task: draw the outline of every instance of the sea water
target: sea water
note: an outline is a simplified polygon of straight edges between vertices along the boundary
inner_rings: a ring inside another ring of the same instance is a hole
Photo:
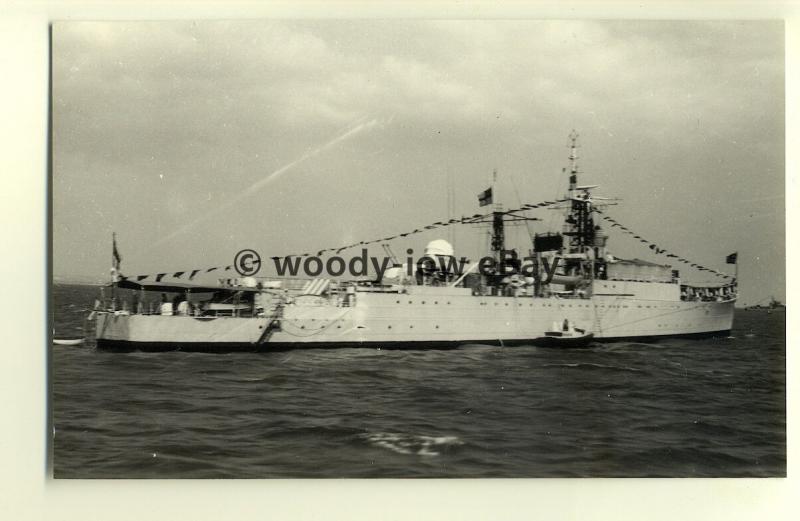
[[[785,361],[785,312],[738,311],[730,338],[604,343],[573,349],[471,345],[452,350],[380,350],[373,348],[220,354],[174,352],[156,353],[114,353],[95,350],[91,332],[83,346],[50,346],[53,465],[55,478],[226,478],[455,477],[784,476],[786,472]],[[83,336],[86,315],[99,291],[89,286],[54,285],[52,312],[56,336]]]

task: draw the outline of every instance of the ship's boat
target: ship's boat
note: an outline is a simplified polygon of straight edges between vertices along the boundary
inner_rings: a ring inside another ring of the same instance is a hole
[[[594,185],[577,185],[576,136],[572,135],[568,192],[563,198],[506,211],[495,205],[489,212],[446,222],[451,225],[484,223],[492,229],[491,254],[477,262],[456,262],[453,246],[443,239],[431,241],[425,251],[428,262],[409,266],[396,261],[381,276],[344,280],[322,277],[305,280],[253,277],[221,279],[218,284],[204,285],[162,281],[162,276],[122,277],[114,266],[112,287],[105,289],[95,307],[97,347],[107,349],[250,351],[305,347],[445,348],[469,344],[513,345],[552,342],[561,345],[620,339],[729,334],[738,290],[735,278],[716,283],[693,284],[684,282],[675,266],[636,259],[618,259],[607,250],[608,235],[601,224],[633,234],[604,212],[615,201],[593,196]],[[506,247],[504,227],[511,221],[533,221],[528,211],[539,208],[561,210],[566,217],[560,231],[533,234],[527,257]],[[492,187],[479,195],[480,206],[494,205]],[[551,326],[565,321],[582,326],[565,332]],[[703,270],[714,272],[670,253],[665,256]],[[408,234],[400,234],[390,238],[358,243],[385,242]],[[665,255],[666,251],[650,243],[652,252]],[[356,245],[331,250],[338,252]],[[114,258],[119,261],[115,242]]]
[[[74,346],[83,344],[85,340],[84,338],[54,338],[53,343],[57,345]]]
[[[591,343],[594,337],[593,333],[588,332],[584,329],[574,327],[569,322],[566,318],[562,327],[555,323],[552,329],[545,332],[543,336],[533,341],[534,345],[545,347],[584,347]]]

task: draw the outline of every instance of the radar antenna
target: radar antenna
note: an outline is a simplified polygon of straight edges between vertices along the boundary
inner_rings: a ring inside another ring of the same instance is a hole
[[[594,222],[593,215],[595,208],[616,204],[612,202],[600,202],[617,200],[593,196],[590,191],[599,185],[578,185],[578,157],[577,152],[579,135],[574,129],[569,135],[569,143],[570,153],[568,158],[570,162],[569,189],[566,202],[549,207],[553,209],[567,209],[567,214],[564,226],[563,235],[569,237],[569,254],[585,253],[589,250],[594,250],[596,245],[595,236],[599,229]]]

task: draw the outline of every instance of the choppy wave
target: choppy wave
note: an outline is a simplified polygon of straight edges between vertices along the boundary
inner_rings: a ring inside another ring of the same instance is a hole
[[[543,364],[542,367],[559,367],[575,369],[594,370],[600,370],[621,371],[641,373],[646,371],[632,367],[612,365],[596,363],[558,363],[556,364]]]
[[[360,435],[360,437],[375,446],[387,449],[396,453],[409,455],[414,454],[422,456],[436,456],[440,455],[440,450],[445,450],[450,447],[463,445],[464,443],[456,436],[437,436],[413,435],[398,433],[389,433],[379,432]]]

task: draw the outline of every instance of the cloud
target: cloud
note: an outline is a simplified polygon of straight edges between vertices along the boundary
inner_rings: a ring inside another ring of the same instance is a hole
[[[733,45],[725,25],[569,22],[476,21],[442,21],[399,25],[414,43],[397,42],[382,53],[375,53],[369,41],[359,40],[363,54],[327,41],[300,23],[219,22],[70,24],[56,33],[57,116],[69,115],[82,121],[74,134],[67,135],[65,145],[103,139],[111,152],[127,149],[130,133],[136,133],[154,149],[167,136],[176,147],[192,144],[251,147],[257,141],[308,133],[311,141],[321,140],[333,129],[364,114],[395,113],[412,125],[477,124],[497,115],[519,122],[544,116],[545,125],[554,122],[558,115],[626,113],[647,132],[657,137],[661,129],[675,123],[687,123],[702,113],[727,115],[733,102],[757,118],[760,112],[755,104],[742,102],[744,96],[770,91],[768,82],[775,74],[761,47],[752,52]],[[351,40],[371,24],[365,21],[349,25]],[[750,41],[755,31],[734,28],[739,42]],[[422,55],[408,49],[424,44],[433,51]],[[722,123],[712,132],[725,133],[731,126]]]
[[[349,139],[362,132],[367,131],[386,122],[374,118],[367,120],[360,118],[348,128],[328,141],[304,153],[299,157],[284,165],[230,198],[226,199],[224,203],[218,205],[212,210],[202,214],[173,232],[162,236],[152,244],[153,248],[172,241],[174,238],[191,230],[203,222],[211,219],[240,203],[244,199],[256,195],[270,184],[299,165]]]

